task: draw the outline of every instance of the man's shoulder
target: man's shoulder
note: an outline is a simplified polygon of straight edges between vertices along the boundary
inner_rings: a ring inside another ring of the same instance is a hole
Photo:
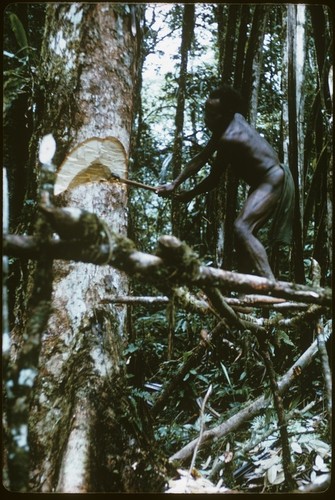
[[[250,126],[243,116],[236,112],[233,118],[223,133],[221,138],[225,143],[243,142],[249,137],[250,133]]]

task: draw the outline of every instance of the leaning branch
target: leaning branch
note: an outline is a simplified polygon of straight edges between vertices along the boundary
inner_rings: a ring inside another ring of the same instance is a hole
[[[245,407],[239,412],[221,424],[204,432],[202,439],[202,444],[207,441],[224,437],[231,432],[235,431],[243,424],[258,414],[262,410],[272,404],[271,398],[266,398],[265,396],[261,396]],[[280,394],[284,394],[300,374],[303,369],[306,369],[318,352],[317,339],[311,345],[294,364],[282,378],[278,381],[278,389]],[[196,438],[170,457],[170,462],[187,460],[192,454],[198,439]]]

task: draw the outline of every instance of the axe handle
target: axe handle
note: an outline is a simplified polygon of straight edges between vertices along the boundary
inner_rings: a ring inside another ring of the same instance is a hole
[[[153,186],[152,186],[135,181],[119,177],[118,175],[113,175],[114,178],[118,181],[125,184],[135,187],[141,188],[155,192],[156,192],[156,188]]]

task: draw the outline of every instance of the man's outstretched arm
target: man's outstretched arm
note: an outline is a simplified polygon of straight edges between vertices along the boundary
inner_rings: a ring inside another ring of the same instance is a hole
[[[202,181],[190,191],[184,191],[175,196],[177,200],[183,202],[187,202],[191,200],[198,195],[203,193],[208,192],[217,187],[220,175],[212,169],[209,175]]]
[[[213,135],[203,150],[188,162],[182,172],[170,183],[157,187],[156,193],[161,196],[169,196],[180,184],[193,175],[195,175],[207,162],[210,157],[215,151],[217,147],[219,136],[215,136]]]

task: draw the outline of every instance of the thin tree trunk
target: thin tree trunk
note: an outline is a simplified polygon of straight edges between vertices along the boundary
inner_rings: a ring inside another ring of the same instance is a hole
[[[305,5],[297,5],[296,22],[297,22],[295,42],[295,54],[296,86],[297,119],[297,156],[298,166],[299,188],[300,210],[303,217],[304,212],[304,198],[305,194],[304,173],[304,96],[303,87],[305,72],[305,61],[306,57],[305,42]]]
[[[184,115],[187,71],[188,57],[194,32],[195,12],[195,4],[185,4],[184,8],[183,17],[182,39],[180,52],[181,58],[179,79],[178,86],[177,103],[175,121],[175,134],[173,152],[173,178],[176,178],[180,173],[182,165],[182,147],[183,137]],[[180,232],[180,220],[181,208],[179,203],[172,197],[172,233],[179,236]]]
[[[254,50],[255,50],[253,59],[252,64],[252,73],[253,77],[252,82],[252,87],[250,101],[249,116],[249,120],[252,125],[256,127],[257,118],[258,102],[258,97],[260,85],[260,81],[262,68],[262,64],[263,44],[266,25],[268,17],[268,8],[262,14],[259,20],[259,25],[257,22],[257,32],[255,27],[255,35],[250,37],[252,42],[252,38],[256,39],[255,45]]]
[[[268,7],[261,5],[256,5],[254,11],[251,29],[245,59],[243,78],[242,93],[248,105],[249,111],[252,97],[252,92],[255,76],[253,72],[254,62],[261,48],[262,42],[264,35],[264,24]]]
[[[294,253],[294,275],[297,282],[301,283],[305,282],[303,258],[302,221],[302,212],[300,200],[300,182],[298,166],[298,148],[297,111],[296,56],[296,29],[297,19],[296,6],[289,4],[287,8],[287,36],[288,72],[288,124],[289,140],[288,161],[295,184],[295,215],[293,231],[293,239],[294,243],[293,247]]]
[[[228,84],[232,84],[233,82],[234,60],[235,50],[236,31],[237,25],[238,15],[240,11],[240,6],[232,4],[228,8],[228,18],[224,46],[224,52],[222,72],[222,81]]]
[[[322,212],[324,215],[324,221],[319,220],[316,225],[318,229],[315,245],[319,248],[315,248],[315,255],[322,263],[322,269],[332,268],[332,222],[333,192],[332,188],[333,182],[333,169],[331,169],[333,157],[333,147],[332,138],[333,134],[332,117],[333,110],[332,105],[332,51],[332,22],[329,15],[329,11],[327,6],[317,5],[309,7],[313,29],[316,57],[319,75],[318,82],[320,100],[322,109],[326,112],[319,117],[319,123],[315,131],[316,136],[319,137],[320,151],[322,147],[322,156],[325,162],[323,188],[321,196],[325,197],[325,206]],[[327,277],[323,276],[323,282]],[[321,162],[321,152],[320,157],[319,161]]]
[[[224,53],[223,51],[225,34],[226,30],[226,24],[224,18],[225,11],[227,7],[221,3],[213,4],[214,13],[217,24],[217,35],[218,57],[218,72],[221,76],[223,72],[223,63]]]
[[[327,20],[326,14],[328,9],[327,6],[321,5],[310,5],[309,9],[311,16],[316,51],[316,55],[319,77],[319,89],[320,87],[322,105],[330,117],[332,114],[332,106],[330,94],[331,90],[328,80],[329,71],[331,66],[332,32],[330,24]]]
[[[231,171],[228,171],[224,178],[220,181],[220,190],[215,199],[211,198],[214,205],[213,209],[218,222],[213,226],[217,229],[214,234],[216,238],[215,249],[216,247],[216,261],[226,269],[233,269],[233,261],[234,238],[227,238],[226,235],[233,235],[233,224],[236,216],[237,198],[238,181]],[[220,59],[222,62],[222,68],[221,79],[223,83],[232,84],[234,79],[234,64],[236,32],[236,26],[241,7],[238,5],[229,5],[227,15],[227,23],[224,40],[221,37],[221,44],[219,47]],[[218,11],[218,23],[222,22],[223,10]]]
[[[236,53],[236,58],[234,76],[234,88],[237,90],[242,91],[243,71],[245,59],[245,53],[247,41],[248,24],[250,20],[250,5],[243,4],[241,7],[240,20],[238,34],[238,39]]]

